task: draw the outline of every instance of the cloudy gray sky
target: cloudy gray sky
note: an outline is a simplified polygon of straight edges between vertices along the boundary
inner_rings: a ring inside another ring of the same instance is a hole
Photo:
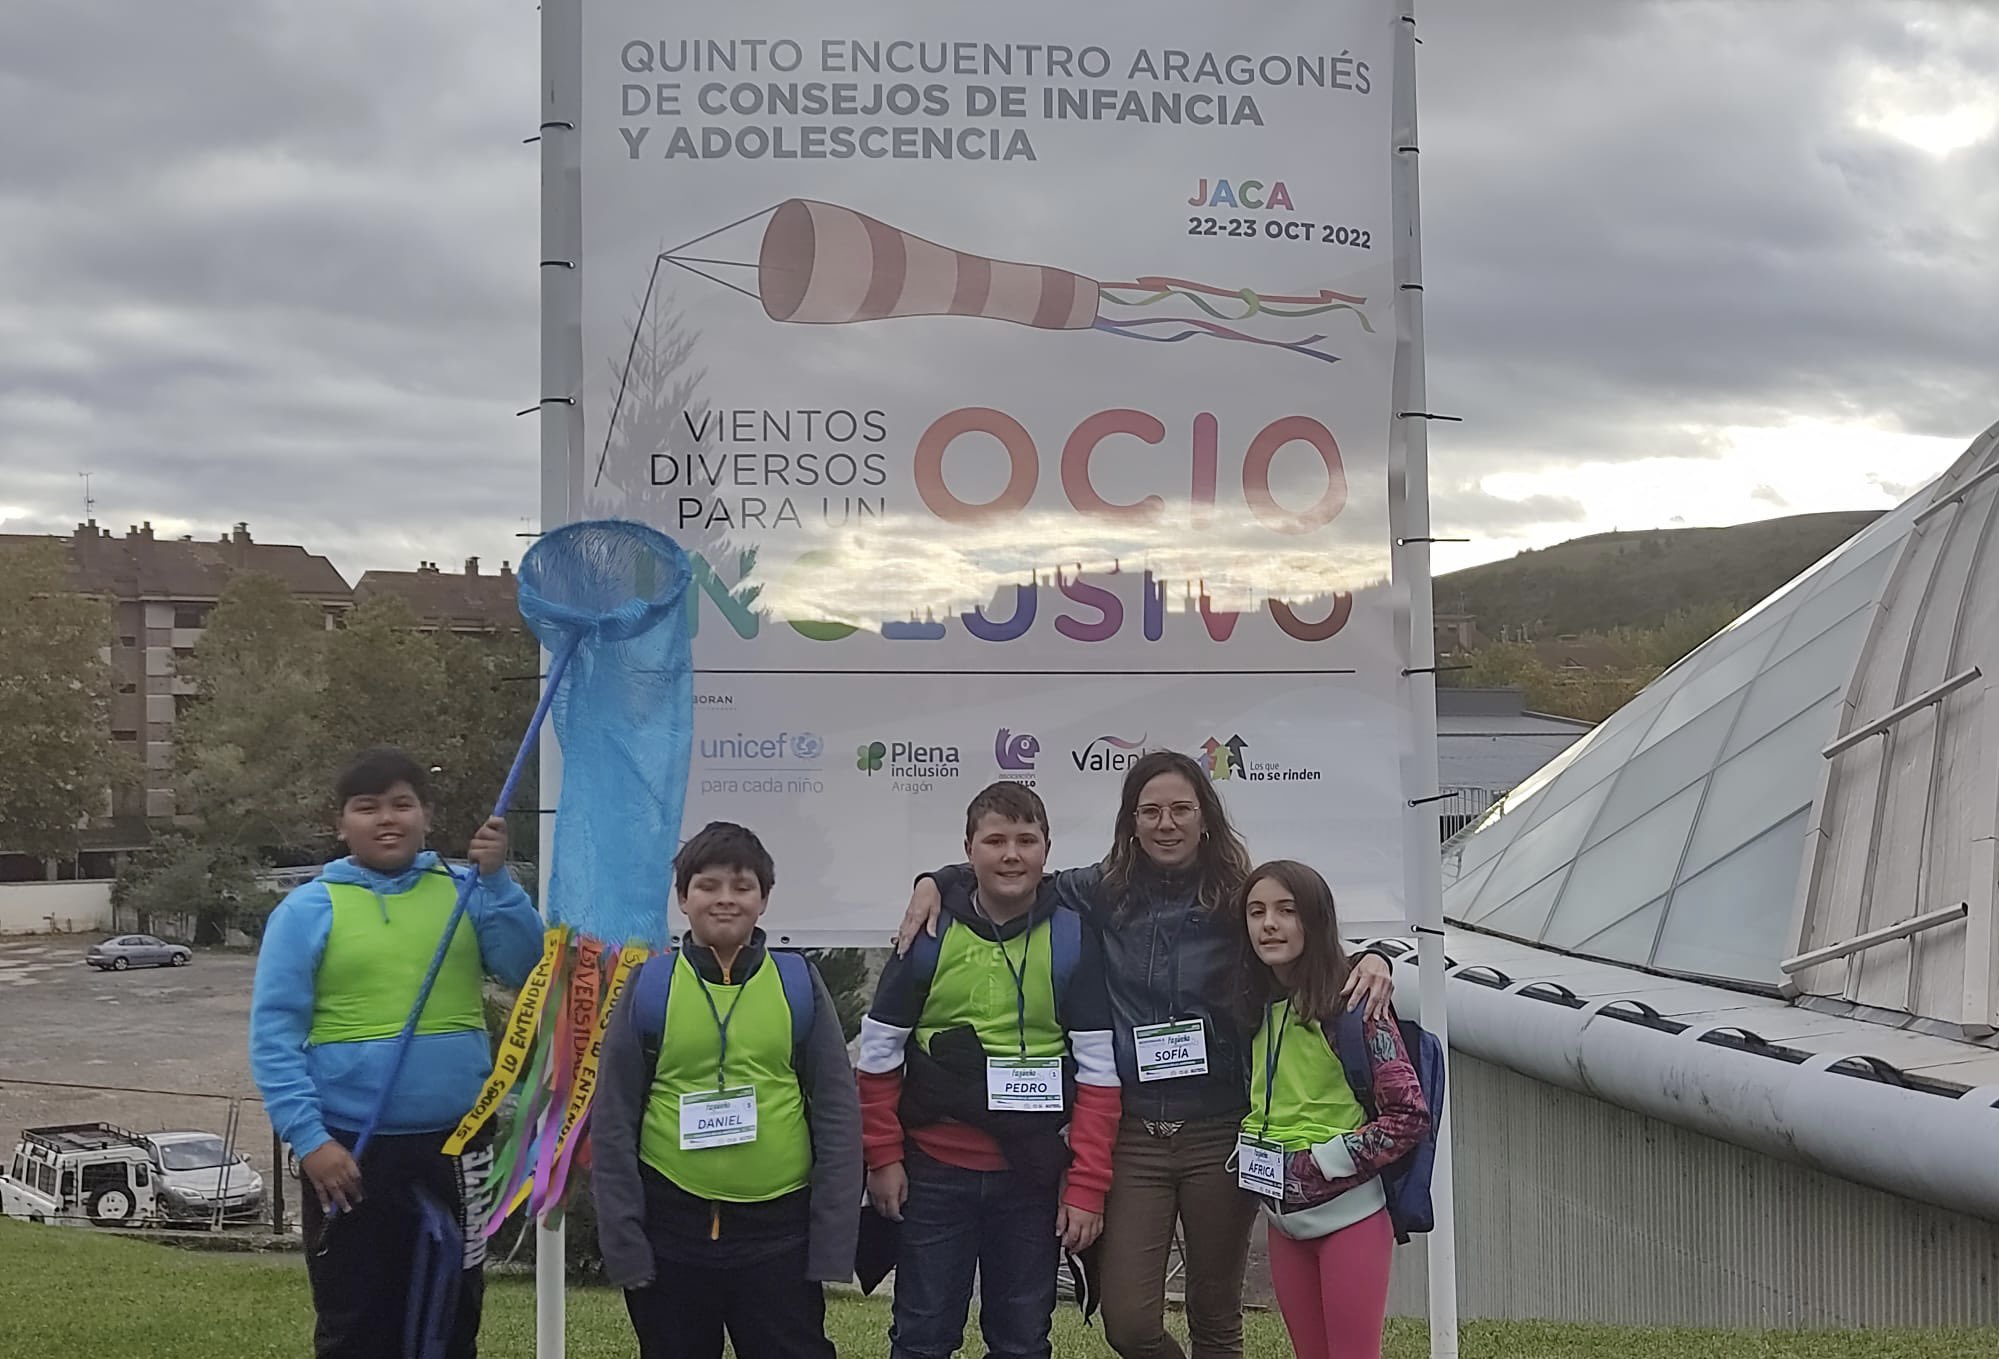
[[[1431,405],[1467,418],[1432,439],[1439,529],[1476,540],[1440,558],[1447,567],[1610,527],[1732,522],[1786,512],[1890,505],[1943,467],[1999,410],[1999,5],[1863,0],[1625,3],[1620,0],[1424,0],[1420,76]],[[531,145],[539,17],[530,3],[361,0],[313,6],[269,0],[75,0],[0,13],[0,531],[65,531],[80,515],[88,470],[102,523],[211,534],[246,519],[261,540],[307,542],[348,573],[439,559],[516,557],[536,510],[536,430],[512,414],[536,395],[537,152]]]

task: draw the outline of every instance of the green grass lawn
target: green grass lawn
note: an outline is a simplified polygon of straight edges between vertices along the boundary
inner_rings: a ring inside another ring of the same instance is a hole
[[[206,1359],[219,1355],[297,1359],[309,1354],[310,1314],[305,1278],[299,1258],[202,1254],[88,1232],[0,1220],[0,1356],[40,1359]],[[1641,1331],[1532,1323],[1473,1323],[1464,1327],[1464,1359],[1863,1359],[1951,1359],[1999,1354],[1999,1331],[1831,1333],[1768,1335],[1681,1331]],[[620,1297],[609,1289],[576,1289],[569,1297],[569,1354],[581,1359],[635,1354]],[[496,1359],[526,1359],[533,1354],[532,1290],[527,1280],[495,1279],[489,1290],[481,1354]],[[839,1354],[857,1359],[886,1355],[887,1310],[881,1303],[841,1297],[830,1307],[830,1323]],[[1055,1351],[1059,1357],[1111,1355],[1098,1330],[1085,1330],[1067,1304],[1058,1311]],[[1256,1359],[1279,1359],[1292,1353],[1276,1316],[1250,1315],[1248,1353]],[[1428,1353],[1421,1325],[1393,1322],[1388,1353],[1394,1359],[1420,1359]],[[982,1352],[975,1337],[967,1352]]]

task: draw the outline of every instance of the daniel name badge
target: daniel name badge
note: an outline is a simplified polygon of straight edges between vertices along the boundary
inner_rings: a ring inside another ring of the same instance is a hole
[[[1280,1143],[1243,1134],[1239,1138],[1237,1146],[1237,1171],[1239,1187],[1259,1195],[1281,1200],[1283,1196],[1285,1151]]]
[[[697,1150],[754,1142],[757,1136],[757,1115],[756,1094],[753,1086],[684,1094],[680,1098],[680,1149]]]
[[[1063,1112],[1062,1059],[1001,1059],[988,1057],[987,1065],[988,1109],[995,1111],[1036,1112]]]
[[[1160,1024],[1136,1026],[1133,1031],[1135,1051],[1140,1082],[1147,1082],[1207,1074],[1208,1070],[1205,1023],[1199,1018]]]

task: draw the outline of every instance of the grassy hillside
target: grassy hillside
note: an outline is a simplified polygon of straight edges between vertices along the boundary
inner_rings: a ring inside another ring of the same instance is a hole
[[[1856,511],[1802,515],[1728,527],[1617,532],[1590,536],[1438,577],[1434,589],[1438,613],[1470,613],[1486,637],[1498,638],[1504,630],[1531,628],[1533,638],[1659,627],[1676,613],[1726,603],[1739,612],[1762,599],[1874,520],[1876,511]]]

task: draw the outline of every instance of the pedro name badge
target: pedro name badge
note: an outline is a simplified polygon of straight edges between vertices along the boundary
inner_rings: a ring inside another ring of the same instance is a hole
[[[987,1073],[988,1110],[1023,1112],[1060,1112],[1064,1109],[1061,1059],[1002,1059],[988,1057]]]
[[[752,1086],[684,1094],[680,1098],[680,1149],[689,1151],[754,1142],[757,1136],[757,1116],[756,1093]]]
[[[1285,1151],[1280,1143],[1242,1133],[1237,1143],[1237,1172],[1239,1188],[1280,1201],[1283,1197]]]
[[[1135,1052],[1140,1082],[1147,1082],[1207,1074],[1208,1064],[1205,1025],[1203,1020],[1197,1018],[1158,1024],[1136,1026],[1133,1030]]]

